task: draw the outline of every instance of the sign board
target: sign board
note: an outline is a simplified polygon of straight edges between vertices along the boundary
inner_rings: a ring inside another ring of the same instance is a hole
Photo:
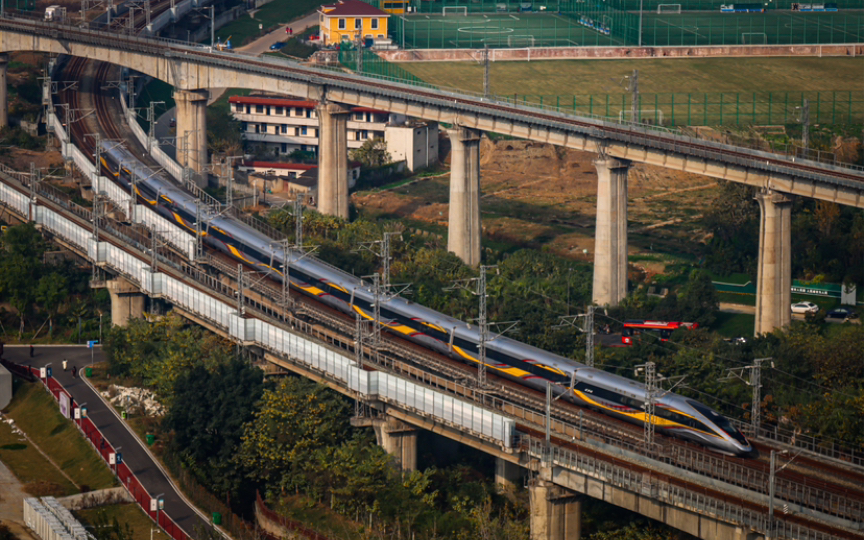
[[[60,392],[59,403],[60,411],[64,418],[69,418],[70,406],[71,405],[69,397],[65,392]]]
[[[80,420],[81,418],[81,412],[79,407],[75,407],[74,410],[74,419],[76,420]]]
[[[150,502],[150,511],[152,512],[156,512],[158,507],[157,504],[157,499],[151,497]]]
[[[115,465],[116,463],[116,454],[112,452],[110,453],[109,454],[109,465]]]
[[[44,379],[47,378],[47,368],[43,367],[41,367],[40,370],[40,378]]]
[[[88,416],[88,411],[86,407],[80,407],[80,414],[81,418],[87,418]]]
[[[97,340],[92,340],[87,342],[87,347],[92,349],[93,348],[100,342]]]
[[[116,455],[116,464],[118,465],[123,463],[122,458],[122,454],[121,452],[117,452]]]
[[[159,510],[164,510],[164,500],[163,498],[159,498],[158,501],[158,506]]]

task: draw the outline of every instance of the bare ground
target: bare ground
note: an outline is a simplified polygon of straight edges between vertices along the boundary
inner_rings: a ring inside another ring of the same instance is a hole
[[[561,255],[576,258],[593,258],[597,175],[593,163],[596,155],[534,142],[510,140],[492,141],[484,138],[481,144],[481,184],[484,239],[519,245],[544,246]],[[629,175],[629,225],[631,233],[629,250],[631,255],[686,255],[693,250],[694,244],[706,238],[699,219],[716,194],[716,182],[708,178],[650,166],[635,165]],[[356,193],[354,198],[356,205],[369,214],[408,218],[446,227],[448,217],[449,175],[423,179],[386,191]],[[649,273],[662,271],[664,263],[653,260],[636,264]]]

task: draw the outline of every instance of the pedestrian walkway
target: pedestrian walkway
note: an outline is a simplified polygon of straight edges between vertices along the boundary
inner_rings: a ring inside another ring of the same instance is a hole
[[[150,512],[149,499],[161,495],[164,501],[164,507],[158,523],[176,540],[181,540],[186,536],[199,537],[206,527],[210,527],[208,520],[203,514],[196,512],[170,481],[167,474],[155,460],[143,443],[120,418],[118,413],[104,401],[88,383],[81,379],[87,366],[91,364],[91,350],[80,346],[55,346],[35,347],[35,357],[29,358],[29,346],[6,346],[4,356],[6,360],[18,365],[36,368],[51,366],[54,380],[63,388],[51,387],[55,397],[59,391],[65,390],[73,400],[73,411],[75,406],[86,407],[90,423],[80,420],[79,425],[105,460],[114,449],[121,454],[124,466],[112,467],[116,471],[120,469],[120,480],[154,520],[157,512]],[[95,362],[104,361],[101,349],[93,350]],[[65,357],[69,362],[69,371],[63,372],[62,362]],[[78,368],[78,377],[72,377],[72,366]],[[164,519],[166,514],[174,524]]]

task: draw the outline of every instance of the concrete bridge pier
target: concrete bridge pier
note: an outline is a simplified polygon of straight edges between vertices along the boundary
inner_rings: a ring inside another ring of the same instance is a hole
[[[112,324],[123,327],[127,325],[130,318],[142,318],[144,313],[146,296],[134,285],[121,277],[106,282],[106,285],[110,295]]]
[[[480,191],[480,156],[479,147],[481,136],[480,131],[456,126],[452,129],[447,130],[451,144],[451,163],[448,238],[448,251],[454,253],[468,265],[477,266],[481,261],[481,240]]]
[[[389,454],[394,457],[402,471],[409,472],[417,469],[417,445],[418,429],[390,416],[372,418],[370,423],[375,433],[378,444]]]
[[[347,150],[347,123],[350,112],[350,108],[333,102],[321,101],[316,108],[319,120],[318,190],[318,211],[324,214],[339,217],[347,220],[349,216],[348,169]]]
[[[597,213],[596,220],[593,289],[593,302],[598,305],[616,306],[627,296],[627,206],[628,198],[627,177],[631,162],[603,156],[594,161],[598,176]]]
[[[196,173],[202,173],[208,163],[206,111],[209,94],[208,90],[175,90],[173,96],[176,103],[176,140],[177,148],[176,153],[177,161],[181,166],[190,168]]]
[[[0,128],[8,127],[8,106],[7,97],[8,93],[7,86],[7,70],[9,58],[8,54],[4,54],[0,53]]]
[[[581,499],[579,495],[557,486],[550,482],[538,478],[533,480],[529,488],[530,510],[530,540],[578,540],[581,535]]]
[[[754,197],[759,204],[761,213],[757,286],[757,296],[755,326],[755,335],[763,334],[788,325],[791,321],[791,220],[792,200],[791,196],[768,189],[764,189]]]
[[[523,477],[523,468],[500,457],[496,457],[495,480],[495,484],[499,486],[504,491],[513,491],[522,485]]]

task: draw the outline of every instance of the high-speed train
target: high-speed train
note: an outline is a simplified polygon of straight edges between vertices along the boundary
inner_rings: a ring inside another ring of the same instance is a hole
[[[646,420],[644,409],[646,389],[643,384],[542,350],[505,337],[498,337],[486,345],[486,371],[545,392],[547,380],[553,382],[553,392],[575,403],[635,424],[643,424]],[[212,215],[202,204],[199,211],[202,221],[200,230],[207,244],[278,280],[283,279],[283,266],[288,258],[290,287],[346,314],[373,320],[374,295],[368,283],[312,257],[301,258],[274,245],[274,241],[233,218]],[[478,363],[479,328],[396,296],[380,304],[382,329],[473,366]],[[668,392],[656,398],[653,422],[657,431],[693,441],[723,453],[742,456],[753,455],[753,448],[744,436],[725,417],[698,401]],[[160,174],[155,174],[124,148],[103,142],[103,164],[126,189],[130,188],[130,177],[134,172],[137,196],[164,217],[195,233],[196,199]]]

